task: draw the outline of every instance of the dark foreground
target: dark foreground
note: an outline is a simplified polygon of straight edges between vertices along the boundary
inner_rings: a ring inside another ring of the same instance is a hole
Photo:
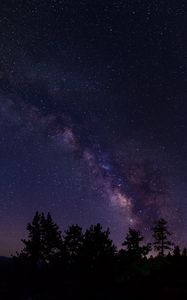
[[[180,257],[171,256],[137,260],[132,259],[127,261],[125,257],[118,257],[113,262],[108,265],[101,262],[96,266],[87,268],[86,264],[82,263],[69,268],[65,264],[58,262],[50,264],[38,263],[36,266],[19,262],[14,259],[4,260],[0,261],[0,300],[12,299],[23,300],[34,300],[87,299],[174,299],[187,299],[187,257],[179,256]]]

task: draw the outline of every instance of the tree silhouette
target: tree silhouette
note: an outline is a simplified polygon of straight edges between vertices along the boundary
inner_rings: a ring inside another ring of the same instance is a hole
[[[178,245],[174,247],[173,254],[174,256],[179,257],[181,254],[180,247]]]
[[[165,250],[171,250],[173,244],[168,238],[171,234],[168,230],[167,225],[167,221],[162,218],[156,222],[154,227],[151,229],[153,230],[154,246],[155,250],[157,250],[159,255],[162,256],[164,256],[165,252]]]
[[[112,262],[112,258],[114,257],[116,251],[116,247],[114,246],[113,242],[109,237],[110,232],[108,228],[106,231],[103,231],[101,225],[99,224],[95,224],[97,225],[93,225],[88,229],[87,229],[84,236],[84,240],[82,250],[82,257],[84,261],[85,264],[92,269],[96,267],[100,267],[104,265],[106,266],[106,264]]]
[[[68,230],[65,231],[65,235],[63,237],[63,247],[65,251],[66,255],[67,258],[69,263],[74,263],[76,259],[80,254],[82,248],[84,236],[83,237],[82,228],[78,225],[71,225]]]
[[[29,260],[34,263],[41,261],[48,262],[56,255],[60,252],[62,244],[61,235],[58,226],[54,223],[50,214],[48,213],[46,219],[43,213],[36,212],[32,222],[27,224],[27,229],[29,233],[28,236],[28,240],[22,240],[25,246],[24,248],[18,256]]]
[[[45,261],[50,261],[55,258],[59,257],[61,252],[62,246],[62,242],[61,233],[57,224],[55,224],[51,217],[50,213],[48,213],[46,219],[42,213],[41,225],[41,228],[43,252],[43,256]]]
[[[187,249],[185,247],[182,252],[182,256],[186,257],[187,255]]]
[[[29,231],[28,237],[29,239],[28,240],[22,239],[22,243],[23,242],[25,246],[24,248],[18,256],[26,258],[29,258],[33,263],[37,263],[40,259],[43,260],[43,249],[44,251],[42,240],[42,227],[43,213],[41,214],[38,212],[37,211],[31,223],[28,223],[27,227],[28,233]]]
[[[127,251],[127,252],[130,256],[137,257],[142,258],[140,257],[145,257],[151,250],[151,245],[150,243],[141,246],[140,244],[143,240],[145,238],[141,235],[140,231],[134,230],[136,229],[129,228],[129,232],[128,232],[124,242],[121,244],[126,247]]]

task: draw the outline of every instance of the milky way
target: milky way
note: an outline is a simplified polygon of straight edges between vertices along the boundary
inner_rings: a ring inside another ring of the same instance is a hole
[[[27,223],[36,211],[50,211],[62,230],[72,223],[77,223],[85,228],[94,223],[100,222],[104,228],[109,227],[115,242],[119,247],[129,226],[141,229],[146,238],[150,240],[150,228],[154,220],[164,216],[169,222],[172,230],[174,240],[184,245],[186,241],[185,232],[187,225],[186,218],[187,208],[186,204],[187,190],[186,186],[187,146],[186,132],[187,126],[186,118],[187,108],[185,101],[186,89],[186,1],[175,1],[171,4],[158,1],[81,1],[51,1],[39,3],[32,1],[16,1],[2,5],[0,15],[1,38],[0,53],[0,204],[0,254],[11,254],[21,247],[20,239],[26,234],[25,229]]]

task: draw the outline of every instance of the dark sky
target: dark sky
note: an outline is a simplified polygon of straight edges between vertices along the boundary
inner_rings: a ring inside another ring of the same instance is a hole
[[[1,1],[0,14],[0,255],[8,255],[21,247],[20,239],[24,237],[27,222],[31,220],[36,210],[50,212],[63,231],[70,224],[77,223],[86,228],[92,223],[100,222],[104,228],[110,227],[112,237],[117,245],[120,245],[129,226],[140,228],[147,238],[153,221],[161,217],[168,219],[174,240],[183,245],[187,242],[186,232],[187,228],[187,102],[187,4],[185,0],[91,0],[48,0],[34,1],[12,0]]]

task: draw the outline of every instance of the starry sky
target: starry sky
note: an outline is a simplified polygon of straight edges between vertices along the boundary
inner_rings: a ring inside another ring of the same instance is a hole
[[[173,232],[173,240],[182,245],[187,244],[187,185],[187,106],[186,102],[187,86],[187,4],[185,0],[79,0],[29,0],[1,1],[0,18],[0,255],[9,255],[20,249],[21,245],[20,239],[26,235],[25,226],[32,218],[36,210],[50,212],[62,231],[73,223],[78,223],[85,228],[100,221],[104,228],[108,227],[115,242],[119,247],[125,236],[129,226],[140,229],[148,240],[150,236],[149,230],[154,220],[163,217],[167,219]]]

